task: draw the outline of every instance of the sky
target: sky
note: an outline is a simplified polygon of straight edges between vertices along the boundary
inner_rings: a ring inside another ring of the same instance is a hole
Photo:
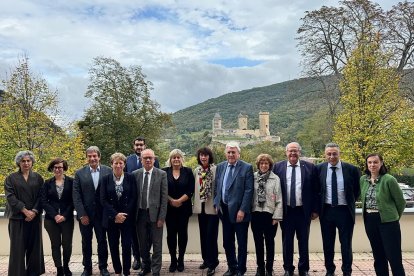
[[[57,1],[1,0],[0,5],[0,76],[2,80],[22,56],[28,56],[32,70],[47,80],[51,89],[58,91],[62,120],[68,122],[80,119],[91,102],[83,96],[88,84],[88,72],[94,57],[101,56],[114,58],[124,66],[139,65],[153,86],[151,98],[159,103],[163,112],[173,112],[227,93],[273,84],[302,77],[300,63],[301,57],[296,47],[296,32],[306,11],[319,9],[322,5],[337,6],[338,1],[320,0],[227,0],[187,0],[138,0],[134,1],[104,0],[85,0]],[[383,0],[377,1],[383,9],[390,9],[398,1]]]

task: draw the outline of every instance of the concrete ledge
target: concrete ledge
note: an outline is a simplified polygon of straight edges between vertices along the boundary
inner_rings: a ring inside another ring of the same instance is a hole
[[[400,221],[402,236],[402,251],[414,252],[414,243],[410,242],[412,234],[412,229],[414,229],[414,212],[411,207],[410,210],[406,210]],[[357,253],[370,252],[371,250],[369,242],[365,232],[361,211],[357,211],[353,242],[353,252]],[[189,226],[189,239],[187,249],[187,253],[200,253],[200,245],[198,223],[197,216],[193,215],[190,219]],[[311,223],[309,250],[314,253],[323,252],[322,247],[322,241],[319,220],[317,219]],[[0,236],[1,238],[0,255],[9,255],[10,245],[8,235],[8,220],[2,216],[0,218]],[[73,243],[73,255],[77,255],[82,254],[81,249],[81,238],[77,220],[75,224]],[[43,228],[43,242],[45,255],[51,255],[50,240],[47,233]],[[281,242],[281,231],[279,226],[275,240],[276,242],[276,253],[281,253],[282,249]],[[255,252],[254,242],[251,230],[249,229],[248,252]],[[222,244],[221,224],[220,222],[219,236],[218,240],[220,253],[225,253]],[[168,253],[166,238],[166,231],[164,228],[163,253]],[[340,253],[338,237],[335,250]],[[95,254],[96,252],[96,244],[93,246]]]

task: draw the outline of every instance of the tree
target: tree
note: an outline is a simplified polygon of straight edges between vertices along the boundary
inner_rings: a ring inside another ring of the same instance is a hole
[[[148,146],[153,148],[160,136],[164,126],[170,122],[170,117],[168,114],[161,112],[159,104],[150,99],[150,92],[152,89],[152,83],[146,80],[144,75],[140,66],[136,66],[124,67],[117,61],[111,58],[97,57],[93,59],[93,64],[89,70],[90,83],[85,94],[86,97],[92,100],[92,104],[87,110],[82,120],[78,124],[85,136],[87,145],[97,145],[102,151],[102,163],[108,163],[110,155],[115,152],[120,152],[127,153],[131,151],[132,140],[138,135],[145,136],[148,141]]]
[[[2,154],[0,156],[1,165],[0,168],[0,181],[3,181],[5,176],[15,170],[15,165],[13,162],[16,152],[23,150],[29,150],[33,151],[36,157],[36,163],[34,168],[45,177],[50,175],[46,169],[48,164],[52,158],[59,157],[67,159],[70,165],[70,173],[82,164],[84,158],[78,158],[82,154],[83,156],[83,146],[81,137],[77,134],[74,128],[65,129],[56,124],[56,119],[59,115],[57,91],[50,89],[45,79],[35,73],[30,69],[28,57],[24,57],[18,60],[18,65],[11,69],[9,74],[2,82],[5,88],[5,90],[0,101],[0,146]]]
[[[343,72],[343,79],[340,84],[342,109],[336,118],[334,129],[334,140],[342,147],[342,158],[356,164],[363,170],[366,155],[375,152],[382,153],[388,165],[397,170],[404,166],[411,165],[413,160],[414,146],[414,109],[409,103],[399,92],[399,83],[401,75],[397,69],[388,66],[389,57],[382,53],[379,41],[366,40],[361,42],[351,56],[348,63]]]

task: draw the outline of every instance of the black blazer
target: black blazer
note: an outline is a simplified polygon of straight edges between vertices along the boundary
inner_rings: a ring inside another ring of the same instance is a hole
[[[108,224],[108,221],[115,221],[115,216],[119,213],[127,213],[128,215],[126,221],[123,223],[130,223],[134,221],[136,203],[137,199],[137,186],[135,178],[131,174],[127,173],[124,174],[123,184],[123,191],[122,196],[118,199],[115,189],[115,183],[113,179],[113,173],[103,176],[100,191],[100,200],[103,207],[103,213],[102,222],[104,227],[107,228]]]
[[[169,205],[168,206],[167,216],[170,209],[179,210],[184,215],[191,216],[192,212],[192,197],[194,192],[195,184],[194,186],[195,180],[194,175],[191,168],[185,167],[181,167],[180,171],[180,175],[178,185],[175,184],[176,182],[173,176],[172,167],[167,167],[162,169],[167,172],[168,190],[168,196],[177,199],[185,194],[190,198],[183,203],[180,207],[176,208]]]
[[[73,177],[65,176],[64,184],[64,188],[62,193],[62,197],[59,199],[56,187],[55,176],[45,181],[41,191],[41,200],[43,208],[45,211],[45,219],[49,219],[54,221],[55,216],[59,214],[65,217],[66,220],[73,220],[74,218],[73,212],[74,208],[72,197],[73,183]]]
[[[342,171],[344,179],[344,184],[345,194],[347,205],[354,222],[355,222],[355,202],[358,198],[360,194],[360,186],[359,182],[360,176],[360,172],[358,168],[348,163],[341,161]],[[321,187],[320,198],[320,216],[323,216],[325,199],[326,191],[326,180],[327,174],[328,162],[324,162],[317,166],[319,182]]]
[[[89,165],[87,165],[77,171],[76,171],[74,180],[73,189],[73,200],[78,219],[86,215],[93,221],[97,216],[101,221],[102,211],[102,207],[100,201],[100,188],[103,177],[108,174],[112,174],[112,169],[104,165],[100,165],[100,173],[98,185],[97,189],[95,190],[91,173]]]
[[[317,170],[315,166],[311,163],[301,160],[300,161],[301,174],[302,184],[302,200],[304,212],[306,217],[310,219],[312,213],[319,213],[320,199],[320,187],[319,182],[317,176]],[[274,173],[279,176],[281,182],[284,216],[287,214],[287,187],[286,178],[287,160],[276,163],[273,168]]]

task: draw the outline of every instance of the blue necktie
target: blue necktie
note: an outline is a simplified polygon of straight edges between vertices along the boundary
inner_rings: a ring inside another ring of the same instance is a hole
[[[296,197],[295,193],[296,187],[296,176],[295,169],[296,165],[291,165],[292,169],[291,181],[290,194],[290,207],[295,208],[296,206]]]
[[[332,192],[332,206],[337,206],[338,204],[338,197],[337,186],[337,182],[336,167],[333,166],[329,168],[333,169],[332,170],[331,186]]]
[[[229,165],[229,169],[225,185],[225,196],[223,202],[226,204],[228,204],[228,190],[232,181],[234,166],[235,165]]]

